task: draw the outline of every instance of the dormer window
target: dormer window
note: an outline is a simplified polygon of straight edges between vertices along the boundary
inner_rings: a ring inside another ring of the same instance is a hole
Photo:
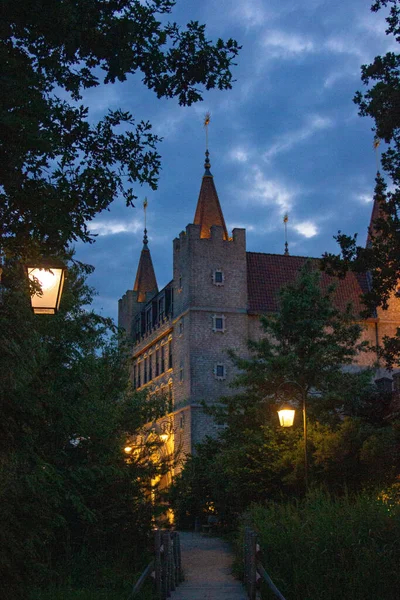
[[[222,270],[223,269],[217,269],[213,271],[212,280],[213,280],[213,284],[217,286],[221,286],[224,285],[224,274]]]

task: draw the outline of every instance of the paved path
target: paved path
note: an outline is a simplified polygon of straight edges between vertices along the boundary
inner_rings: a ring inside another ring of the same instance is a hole
[[[241,583],[232,576],[231,572],[233,557],[228,544],[219,538],[204,536],[197,533],[180,532],[182,559],[182,564],[185,580],[171,595],[171,600],[247,600],[247,596]]]

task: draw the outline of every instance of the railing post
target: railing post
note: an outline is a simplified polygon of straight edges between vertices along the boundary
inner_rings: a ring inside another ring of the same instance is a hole
[[[173,532],[169,533],[170,539],[170,585],[171,591],[175,591],[176,587],[176,574],[175,551],[175,540]]]
[[[256,600],[256,575],[257,571],[256,562],[256,553],[257,535],[254,531],[250,530],[249,533],[249,562],[248,566],[249,572],[249,588],[248,590],[249,600]]]
[[[162,535],[162,540],[164,549],[163,572],[163,599],[170,597],[171,588],[170,583],[170,537],[169,532],[164,532]]]
[[[155,530],[154,535],[155,569],[155,584],[157,600],[162,600],[162,577],[161,554],[161,534],[160,530]]]
[[[177,560],[178,580],[179,583],[183,581],[182,565],[181,560],[181,552],[180,537],[178,533],[176,536]]]
[[[243,558],[244,580],[244,584],[246,589],[247,595],[249,591],[248,570],[248,536],[249,528],[245,526],[244,530],[243,551]]]

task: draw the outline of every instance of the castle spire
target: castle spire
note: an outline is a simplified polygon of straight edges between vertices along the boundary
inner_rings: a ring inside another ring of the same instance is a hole
[[[143,205],[145,226],[144,230],[143,245],[138,266],[136,277],[133,289],[137,294],[137,302],[145,302],[150,297],[158,292],[158,288],[150,252],[148,245],[148,241],[146,223],[147,198],[145,198]]]
[[[204,124],[206,131],[205,171],[203,177],[197,205],[194,219],[194,223],[201,226],[200,238],[210,238],[210,230],[211,226],[215,225],[223,227],[224,235],[224,239],[227,240],[228,236],[226,225],[215,186],[213,177],[210,171],[211,166],[210,162],[208,146],[208,128],[210,121],[210,115],[208,112],[205,117]]]
[[[374,192],[374,201],[371,216],[366,245],[367,248],[371,247],[373,238],[380,234],[379,220],[387,218],[387,214],[383,208],[386,202],[386,185],[379,171],[378,170],[376,178],[376,184]]]

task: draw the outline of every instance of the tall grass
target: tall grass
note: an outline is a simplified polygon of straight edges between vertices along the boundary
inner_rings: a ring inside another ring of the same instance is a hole
[[[353,498],[346,497],[333,499],[321,492],[313,492],[302,502],[271,503],[266,506],[253,506],[246,515],[244,524],[250,524],[259,534],[264,566],[287,600],[398,600],[400,587],[400,504],[389,504],[374,497],[363,495]],[[272,598],[269,591],[263,591],[263,599]]]

